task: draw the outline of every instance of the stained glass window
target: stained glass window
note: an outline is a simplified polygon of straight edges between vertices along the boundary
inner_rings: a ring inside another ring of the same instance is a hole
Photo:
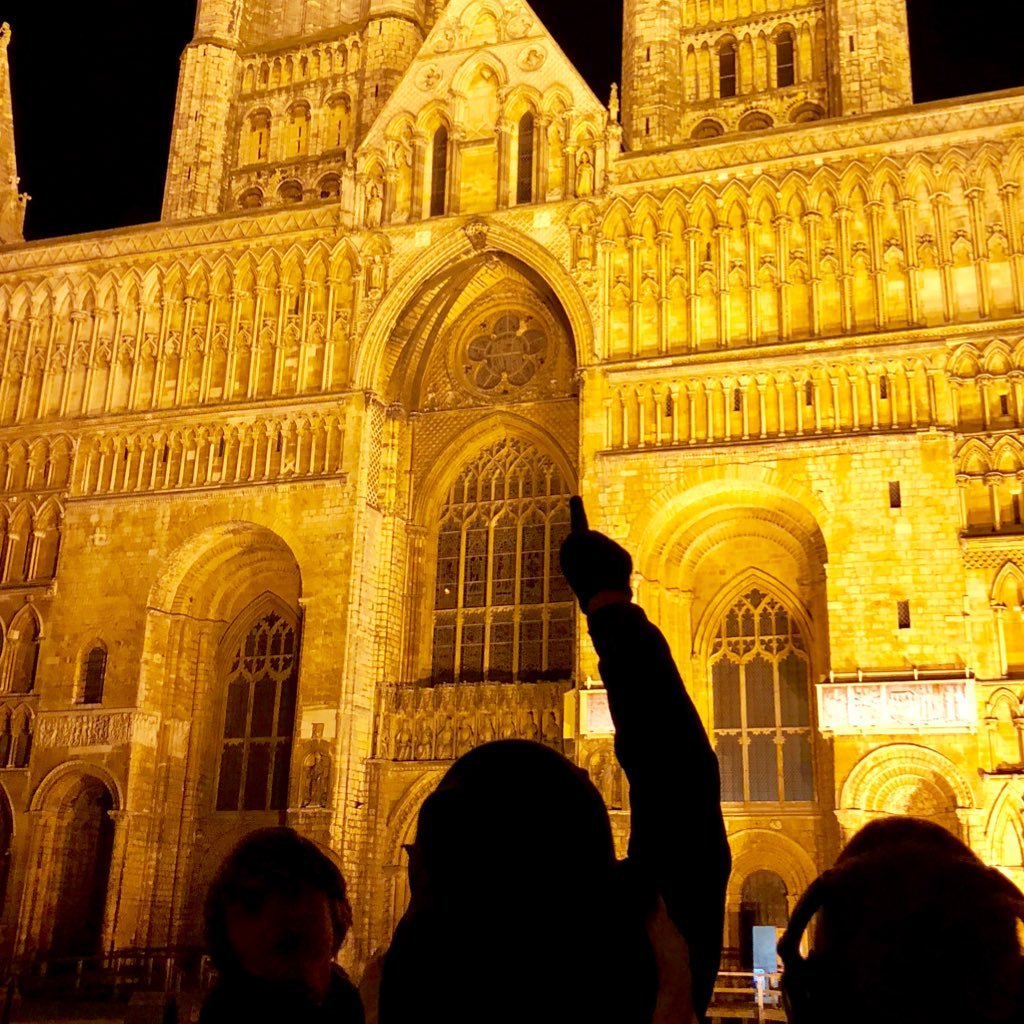
[[[575,621],[573,597],[558,567],[558,550],[568,531],[568,485],[551,460],[527,445],[508,439],[493,445],[466,467],[452,488],[442,512],[438,543],[434,607],[432,678],[436,682],[568,680],[573,670]]]
[[[797,623],[780,602],[756,588],[738,601],[723,618],[711,648],[711,674],[713,689],[714,738],[722,776],[722,800],[728,802],[806,802],[814,799],[810,704],[810,677],[808,652]]]
[[[287,808],[289,773],[297,694],[298,644],[296,628],[278,614],[270,613],[257,620],[233,654],[228,676],[223,744],[221,754],[217,799],[217,810],[238,811],[281,810]]]

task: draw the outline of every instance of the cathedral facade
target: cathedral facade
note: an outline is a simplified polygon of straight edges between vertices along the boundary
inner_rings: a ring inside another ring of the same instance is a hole
[[[624,842],[630,794],[612,756],[610,722],[585,628],[556,565],[570,493],[584,494],[593,524],[632,550],[637,597],[665,633],[718,751],[733,856],[727,945],[742,962],[749,924],[783,924],[796,898],[865,821],[905,812],[937,820],[1020,883],[1024,784],[1024,91],[913,106],[903,0],[626,0],[622,93],[599,101],[524,0],[200,0],[194,40],[184,54],[161,223],[23,244],[5,60],[0,62],[0,879],[0,955],[66,957],[197,944],[203,887],[229,848],[251,828],[288,822],[330,851],[351,883],[357,924],[346,955],[357,966],[385,944],[408,898],[403,856],[421,803],[455,756],[494,737],[532,738],[563,751],[591,772]]]

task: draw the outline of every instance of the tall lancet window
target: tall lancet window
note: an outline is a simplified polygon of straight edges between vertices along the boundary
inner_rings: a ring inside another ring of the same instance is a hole
[[[223,811],[258,811],[287,809],[289,774],[296,706],[298,669],[298,634],[296,624],[277,613],[264,611],[230,652],[227,664],[227,696],[217,795],[217,809]]]
[[[506,439],[486,450],[465,468],[452,487],[441,514],[435,587],[432,678],[436,682],[521,682],[569,679],[574,663],[574,607],[571,593],[559,569],[558,551],[568,531],[568,484],[550,459],[522,442]]]
[[[443,216],[447,210],[449,133],[447,126],[441,125],[435,132],[432,145],[430,211],[430,217]]]
[[[791,86],[796,83],[795,54],[794,39],[792,32],[786,31],[777,36],[776,46],[777,87],[782,88]]]
[[[535,126],[535,118],[531,112],[527,112],[520,120],[518,131],[518,163],[517,186],[517,204],[527,204],[534,201],[535,150],[534,140]]]
[[[714,740],[722,774],[722,799],[726,802],[806,802],[814,799],[810,702],[810,664],[806,643],[794,618],[778,600],[754,588],[732,606],[722,620],[711,646],[710,657],[714,704]]]
[[[737,56],[735,44],[727,41],[720,47],[719,56],[720,96],[724,98],[736,97],[737,93]]]

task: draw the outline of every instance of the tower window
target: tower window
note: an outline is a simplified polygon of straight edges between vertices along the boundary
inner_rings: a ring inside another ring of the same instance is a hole
[[[720,97],[725,98],[735,97],[737,93],[737,59],[735,43],[727,42],[722,45],[719,52]]]
[[[1005,393],[999,395],[1000,405],[1000,412],[1002,416],[1010,416],[1009,395]]]
[[[1011,505],[1012,521],[1014,525],[1018,526],[1022,525],[1022,508],[1021,497],[1019,494],[1011,495]]]
[[[712,644],[710,673],[713,691],[714,742],[721,769],[723,802],[781,802],[814,800],[812,733],[810,711],[810,664],[805,640],[793,616],[774,598],[755,588],[734,604],[723,617]]]
[[[80,704],[97,704],[102,703],[107,662],[107,650],[100,644],[96,644],[89,652],[82,665],[82,671]]]
[[[891,481],[889,484],[889,498],[890,508],[895,509],[902,509],[902,504],[901,483],[898,481]]]
[[[814,389],[812,381],[809,380],[804,383],[804,403],[806,407],[813,407],[814,401]]]
[[[448,148],[449,140],[449,133],[447,127],[443,125],[436,130],[433,141],[430,207],[430,216],[443,216],[447,209]]]
[[[793,34],[787,30],[778,36],[776,44],[777,86],[781,88],[792,86],[796,83],[795,51]]]
[[[733,411],[737,413],[742,412],[742,393],[740,389],[736,388],[733,393]]]
[[[533,113],[527,112],[519,121],[518,141],[517,204],[524,204],[532,202],[534,198],[534,147],[535,119]]]
[[[647,47],[646,52],[646,62],[650,62],[652,55],[651,47]]]
[[[898,628],[901,630],[906,630],[911,628],[911,622],[910,601],[899,601],[897,606],[898,622]]]
[[[889,390],[889,381],[888,376],[884,375],[879,378],[879,399],[886,402],[890,397]]]

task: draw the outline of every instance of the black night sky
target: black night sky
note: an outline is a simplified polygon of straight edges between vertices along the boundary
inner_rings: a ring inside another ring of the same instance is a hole
[[[0,19],[12,22],[14,36],[10,51],[16,118],[16,136],[22,189],[32,195],[26,227],[28,238],[35,239],[152,221],[159,217],[180,55],[191,35],[196,0],[106,0],[101,4],[50,3],[45,0],[0,0]],[[1024,68],[1020,56],[1024,6],[1003,0],[976,0],[969,4],[932,0],[909,0],[916,100],[920,102],[1024,85]],[[619,79],[622,0],[533,0],[534,8],[603,101],[612,81]]]

